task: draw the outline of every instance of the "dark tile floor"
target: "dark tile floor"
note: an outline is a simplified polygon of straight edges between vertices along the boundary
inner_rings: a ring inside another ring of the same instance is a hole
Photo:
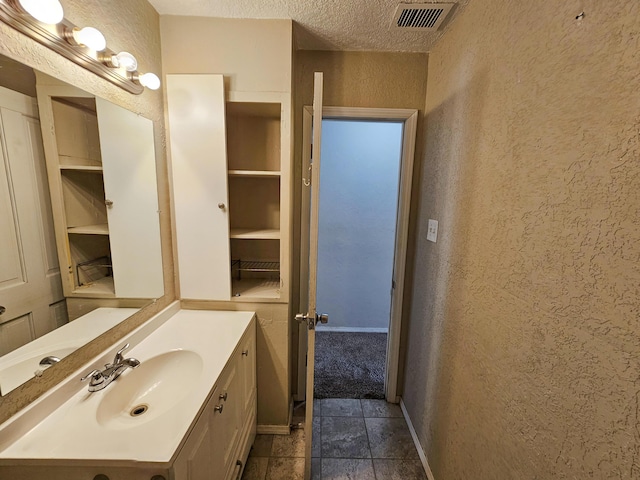
[[[312,457],[312,480],[426,480],[426,476],[399,406],[387,403],[383,400],[325,399],[314,401],[314,411]],[[304,480],[304,456],[305,436],[303,430],[293,430],[290,436],[272,435],[257,435],[242,478],[246,480]],[[294,423],[302,422],[304,418],[294,417]]]

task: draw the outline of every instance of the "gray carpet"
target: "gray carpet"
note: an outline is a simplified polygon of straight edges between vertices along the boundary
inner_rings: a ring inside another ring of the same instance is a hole
[[[314,397],[321,398],[384,399],[384,379],[387,333],[320,332],[316,332],[316,343]]]

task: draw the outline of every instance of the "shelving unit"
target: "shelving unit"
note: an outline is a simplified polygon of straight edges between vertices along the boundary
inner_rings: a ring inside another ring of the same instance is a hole
[[[46,160],[56,242],[65,297],[97,298],[159,298],[164,290],[160,237],[153,122],[137,114],[69,85],[49,84],[47,79],[36,86],[44,149]]]
[[[232,299],[241,300],[251,298],[280,299],[282,281],[280,268],[281,210],[281,157],[282,105],[277,103],[227,101],[226,105],[229,203],[231,254]]]
[[[218,74],[169,74],[166,79],[177,246],[179,269],[180,294],[183,299],[192,300],[287,303],[289,299],[290,198],[291,124],[290,93],[233,91],[225,90],[225,76]],[[247,262],[269,268],[246,268]],[[191,107],[195,102],[202,107],[197,112]]]
[[[80,295],[115,296],[112,272],[108,222],[96,104],[95,98],[83,97],[51,97],[51,102],[59,168],[67,238],[64,242],[69,245],[70,261],[71,293]]]

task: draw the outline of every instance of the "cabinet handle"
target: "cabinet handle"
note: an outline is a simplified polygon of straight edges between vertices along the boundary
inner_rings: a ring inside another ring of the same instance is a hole
[[[228,395],[228,394],[229,393],[225,392],[224,393],[219,395],[219,398],[222,400],[226,402]]]
[[[247,350],[243,350],[242,352],[242,356],[248,356],[249,352],[248,348]]]
[[[219,404],[214,407],[214,411],[221,413],[223,412],[223,408],[224,406],[223,404]]]
[[[218,203],[218,208],[221,210],[225,210],[226,207],[224,203]]]
[[[240,467],[239,468],[238,475],[236,476],[236,480],[238,480],[239,479],[242,472],[243,465],[242,461],[238,460],[237,459],[236,466]]]

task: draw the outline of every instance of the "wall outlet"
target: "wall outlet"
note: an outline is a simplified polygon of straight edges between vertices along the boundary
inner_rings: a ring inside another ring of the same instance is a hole
[[[427,240],[435,243],[437,239],[438,224],[438,220],[429,219],[428,224]]]

